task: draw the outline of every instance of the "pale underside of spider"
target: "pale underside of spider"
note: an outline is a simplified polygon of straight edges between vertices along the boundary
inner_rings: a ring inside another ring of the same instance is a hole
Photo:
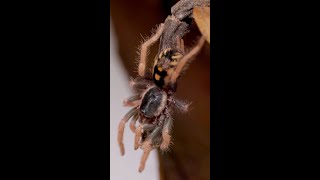
[[[144,170],[146,161],[152,149],[159,148],[163,151],[167,151],[171,143],[171,137],[170,133],[173,124],[173,120],[171,115],[174,109],[184,113],[188,111],[190,104],[177,99],[173,95],[176,90],[176,82],[182,72],[192,59],[201,49],[205,41],[204,37],[201,38],[192,50],[186,53],[184,47],[183,36],[188,32],[189,24],[183,20],[191,16],[193,7],[199,5],[191,0],[182,0],[171,8],[172,15],[167,17],[164,23],[159,25],[154,35],[141,44],[139,55],[138,77],[130,81],[130,85],[136,94],[124,100],[123,105],[133,107],[123,118],[119,123],[118,134],[118,141],[120,148],[121,155],[125,154],[123,139],[125,125],[131,118],[130,125],[131,131],[135,133],[134,144],[135,151],[140,147],[143,151],[139,169],[139,173]],[[154,66],[151,73],[146,71],[146,62],[149,48],[160,39],[159,51],[155,59]],[[138,126],[135,125],[139,122]],[[209,1],[203,1],[207,3]]]

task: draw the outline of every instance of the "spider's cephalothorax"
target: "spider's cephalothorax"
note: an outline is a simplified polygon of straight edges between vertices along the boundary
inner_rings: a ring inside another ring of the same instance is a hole
[[[205,41],[204,37],[201,38],[196,46],[189,52],[185,54],[184,45],[182,38],[188,32],[189,24],[183,20],[189,18],[192,13],[193,6],[197,5],[191,0],[181,0],[171,9],[172,15],[167,18],[164,23],[160,24],[155,34],[141,45],[138,70],[138,77],[130,81],[130,85],[136,94],[126,99],[123,104],[132,108],[123,118],[119,124],[118,137],[118,141],[122,156],[125,153],[123,141],[123,136],[125,125],[131,118],[130,129],[135,133],[134,148],[135,150],[140,147],[144,152],[140,163],[139,172],[142,172],[145,166],[145,163],[152,149],[160,147],[162,151],[168,150],[171,140],[170,134],[173,121],[171,115],[173,108],[183,112],[187,112],[190,104],[180,101],[173,97],[173,94],[176,90],[176,80],[180,75],[186,64],[190,62],[192,56],[198,53]],[[156,56],[151,76],[146,71],[146,61],[149,47],[157,41],[160,38],[159,54]],[[140,123],[136,126],[137,121]]]
[[[128,98],[124,101],[124,105],[133,107],[124,117],[121,121],[119,125],[119,130],[118,141],[120,146],[121,154],[124,155],[123,134],[125,123],[131,119],[130,125],[130,129],[135,133],[134,149],[142,148],[144,151],[142,158],[141,163],[139,170],[141,172],[144,168],[146,160],[149,154],[152,149],[160,147],[161,150],[166,151],[171,143],[171,138],[170,133],[172,124],[172,120],[170,112],[172,107],[176,107],[181,111],[185,112],[188,110],[189,104],[176,99],[172,95],[172,93],[164,90],[159,87],[152,81],[147,79],[141,78],[136,78],[131,81],[130,84],[137,94],[133,96]],[[138,121],[140,125],[136,128],[136,122]]]

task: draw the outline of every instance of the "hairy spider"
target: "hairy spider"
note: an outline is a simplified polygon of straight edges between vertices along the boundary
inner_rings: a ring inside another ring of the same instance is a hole
[[[121,155],[124,155],[125,151],[123,141],[123,136],[125,125],[131,118],[130,127],[131,131],[135,133],[134,148],[136,150],[140,147],[143,151],[139,169],[141,173],[145,167],[145,163],[152,149],[159,148],[163,151],[168,150],[171,140],[170,134],[173,122],[171,115],[173,108],[183,112],[187,112],[190,104],[177,99],[173,95],[176,90],[177,80],[180,76],[182,71],[186,68],[186,64],[190,63],[193,56],[199,52],[205,41],[203,36],[193,49],[187,53],[185,51],[183,37],[189,30],[189,24],[185,21],[191,17],[193,7],[204,4],[198,4],[190,0],[182,0],[172,7],[171,11],[172,15],[167,17],[164,23],[160,24],[155,33],[151,38],[141,44],[138,71],[138,77],[130,81],[130,85],[136,94],[124,100],[123,105],[133,107],[124,117],[119,123],[118,136],[118,142],[120,147]],[[155,59],[154,65],[151,73],[146,71],[146,63],[149,47],[156,42],[160,37],[160,43],[158,53]],[[140,124],[136,127],[137,120]]]

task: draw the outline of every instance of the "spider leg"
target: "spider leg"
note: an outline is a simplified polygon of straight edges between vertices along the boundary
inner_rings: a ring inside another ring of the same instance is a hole
[[[139,170],[139,172],[142,172],[143,171],[145,167],[145,163],[152,149],[152,144],[151,140],[147,140],[149,141],[145,141],[143,147],[143,154],[141,158]]]
[[[138,106],[139,104],[139,100],[141,99],[140,94],[136,95],[135,95],[128,98],[124,100],[123,105],[126,106]]]
[[[141,90],[139,91],[146,89],[148,86],[149,85],[153,84],[151,83],[153,82],[142,78],[134,78],[136,79],[131,78],[129,82],[129,84],[131,88],[137,90]]]
[[[138,111],[136,107],[134,108],[132,108],[124,117],[120,122],[118,128],[118,143],[120,147],[121,156],[122,155],[126,154],[125,153],[125,151],[123,141],[123,137],[125,125],[125,123],[127,123],[129,119],[137,113],[138,113]]]
[[[188,111],[190,107],[191,103],[189,103],[176,99],[174,100],[174,104],[175,106],[174,107],[181,111],[183,113],[189,112]]]
[[[184,42],[184,40],[183,39],[179,40],[182,41],[180,43],[180,47],[183,52],[185,51]]]
[[[185,63],[191,62],[192,59],[191,58],[198,53],[201,49],[205,42],[205,40],[204,36],[202,36],[195,47],[188,53],[180,59],[180,61],[176,68],[173,72],[170,80],[172,84],[176,84],[175,83],[180,74],[183,69],[183,67],[187,64]]]
[[[142,129],[143,131],[142,125],[139,125],[137,129],[136,127],[135,133],[134,148],[134,150],[137,150],[139,147],[139,142],[141,138],[142,134]]]
[[[177,48],[183,52],[183,54],[185,50],[184,47],[184,40],[179,38],[178,36],[177,41]]]
[[[136,128],[135,133],[134,150],[137,150],[139,147],[139,142],[141,138],[143,131],[148,131],[154,128],[156,126],[153,124],[142,124],[144,125],[140,125],[138,126],[140,127]]]
[[[171,117],[168,117],[170,118],[165,119],[164,125],[162,131],[162,136],[163,140],[160,146],[160,149],[163,151],[167,150],[169,146],[171,141],[171,137],[170,132],[172,127],[173,121]]]
[[[140,163],[139,172],[142,172],[144,170],[146,161],[147,160],[150,153],[153,148],[153,142],[155,138],[159,135],[160,131],[160,127],[159,126],[155,128],[144,143],[142,145],[142,149],[144,150]]]
[[[141,45],[140,60],[140,62],[138,68],[138,72],[139,76],[143,77],[145,76],[146,62],[149,47],[157,41],[160,37],[162,33],[164,28],[164,24],[162,23],[161,23],[156,32],[152,37]]]
[[[125,106],[136,107],[142,102],[138,100],[136,101],[130,102],[126,104],[123,105]]]
[[[139,114],[138,113],[134,116],[133,117],[131,120],[130,124],[130,128],[133,133],[135,133],[136,129],[136,125],[135,127],[136,122],[139,118]]]

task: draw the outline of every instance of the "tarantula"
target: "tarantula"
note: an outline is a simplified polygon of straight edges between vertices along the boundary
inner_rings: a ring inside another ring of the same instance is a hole
[[[193,7],[197,4],[189,0],[181,0],[171,9],[172,15],[167,17],[164,23],[160,24],[153,36],[141,45],[138,70],[138,77],[130,81],[130,85],[136,94],[124,100],[123,105],[133,107],[124,117],[119,123],[118,136],[118,142],[120,147],[121,155],[125,153],[123,141],[123,136],[125,125],[131,118],[130,127],[131,131],[135,133],[134,148],[136,151],[139,147],[144,150],[140,163],[139,172],[142,172],[145,166],[145,163],[152,149],[160,147],[161,151],[166,151],[171,143],[171,138],[170,134],[173,122],[171,115],[174,108],[183,112],[187,112],[190,104],[177,99],[173,95],[176,90],[177,80],[180,76],[181,72],[185,69],[185,65],[191,62],[191,58],[199,52],[205,41],[203,36],[197,44],[190,52],[185,53],[183,37],[188,31],[189,25],[185,20],[191,16]],[[152,72],[146,72],[146,63],[149,47],[156,42],[160,38],[159,50],[155,60]],[[137,128],[136,125],[137,120],[140,124]]]

